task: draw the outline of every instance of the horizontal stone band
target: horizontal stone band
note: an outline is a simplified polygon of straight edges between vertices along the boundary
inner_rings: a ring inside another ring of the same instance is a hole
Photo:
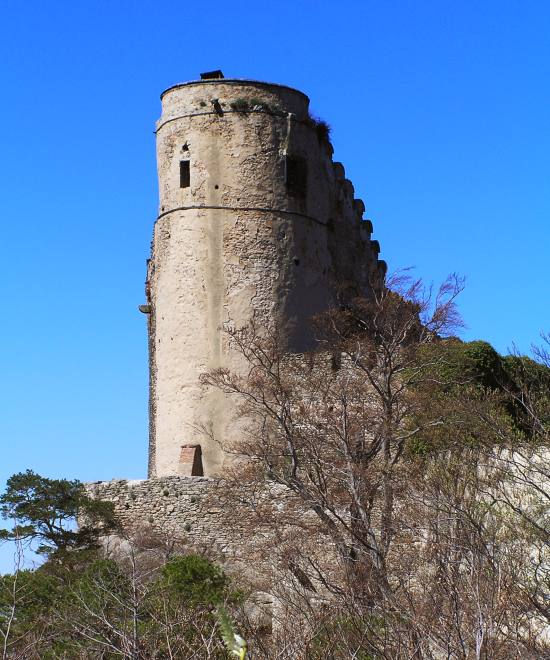
[[[184,207],[177,207],[164,212],[157,216],[157,220],[169,214],[177,211],[196,210],[213,210],[238,211],[247,211],[280,214],[288,214],[293,215],[311,220],[326,227],[327,227],[327,224],[313,217],[293,211],[277,209],[273,209],[257,207],[236,207],[214,206],[186,206]]]
[[[158,133],[162,127],[174,121],[186,118],[191,118],[200,116],[213,115],[220,117],[226,114],[253,114],[251,113],[267,114],[275,117],[286,118],[290,114],[293,121],[295,121],[313,130],[317,130],[304,121],[297,118],[294,114],[281,111],[275,111],[260,109],[251,109],[247,111],[237,110],[229,110],[223,109],[223,113],[221,114],[215,111],[206,111],[181,115],[168,119],[158,126],[158,127],[153,133]]]

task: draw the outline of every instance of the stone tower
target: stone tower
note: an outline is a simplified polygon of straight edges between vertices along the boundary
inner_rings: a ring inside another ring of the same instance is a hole
[[[291,324],[294,349],[303,350],[310,346],[308,319],[329,305],[339,284],[345,283],[361,293],[368,268],[386,269],[384,262],[378,262],[379,243],[371,240],[372,224],[363,218],[364,206],[345,177],[343,165],[332,161],[333,150],[322,126],[309,116],[307,95],[283,85],[250,80],[224,79],[219,71],[194,81],[173,86],[162,94],[162,115],[156,126],[160,205],[154,231],[146,285],[147,304],[139,308],[148,314],[150,366],[150,477],[183,474],[193,460],[195,473],[200,475],[200,450],[205,476],[221,474],[224,452],[196,429],[202,424],[211,425],[215,438],[224,439],[239,431],[232,426],[232,403],[219,391],[202,391],[198,380],[202,371],[221,366],[239,371],[238,356],[231,353],[220,325],[229,321],[240,327],[254,317],[263,325],[281,317]]]

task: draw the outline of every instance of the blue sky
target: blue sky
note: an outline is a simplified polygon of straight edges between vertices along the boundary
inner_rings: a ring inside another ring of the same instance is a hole
[[[296,87],[308,94],[314,111],[333,125],[334,159],[342,162],[374,225],[374,234],[391,269],[416,265],[418,274],[437,282],[454,270],[469,277],[460,305],[469,327],[464,339],[486,339],[503,353],[514,342],[526,351],[542,330],[549,330],[550,132],[549,126],[550,2],[408,0],[317,2],[150,2],[47,2],[0,2],[1,168],[0,187],[3,251],[1,262],[3,290],[0,486],[13,473],[30,468],[45,476],[86,480],[145,477],[147,452],[147,353],[145,317],[136,308],[144,299],[145,268],[158,201],[153,125],[160,115],[160,93],[172,84],[197,78],[200,72],[221,68],[227,77],[263,79]]]

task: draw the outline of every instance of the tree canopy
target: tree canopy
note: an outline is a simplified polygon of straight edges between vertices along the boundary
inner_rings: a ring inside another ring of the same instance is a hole
[[[89,549],[96,546],[100,535],[104,535],[115,528],[114,504],[89,497],[83,484],[77,480],[53,479],[42,477],[30,470],[13,475],[8,479],[6,491],[0,496],[0,510],[4,519],[13,521],[14,525],[12,530],[0,529],[0,539],[8,540],[35,541],[39,543],[37,552],[44,555],[71,550]]]

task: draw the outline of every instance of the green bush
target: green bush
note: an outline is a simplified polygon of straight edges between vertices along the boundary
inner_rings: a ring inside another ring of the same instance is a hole
[[[312,116],[308,116],[304,121],[305,124],[316,131],[319,142],[326,141],[330,141],[330,134],[333,128],[327,122],[318,117]]]
[[[238,111],[243,112],[249,109],[249,102],[245,99],[240,98],[242,99],[238,99],[234,102],[230,103],[230,107],[234,110]]]
[[[214,605],[224,600],[231,579],[224,573],[210,559],[191,554],[190,555],[173,557],[161,570],[163,584],[173,589],[191,605],[195,606],[202,605]]]
[[[268,111],[270,110],[270,105],[265,102],[261,100],[256,98],[252,98],[251,100],[250,98],[250,106],[255,107],[260,107],[265,110]]]

